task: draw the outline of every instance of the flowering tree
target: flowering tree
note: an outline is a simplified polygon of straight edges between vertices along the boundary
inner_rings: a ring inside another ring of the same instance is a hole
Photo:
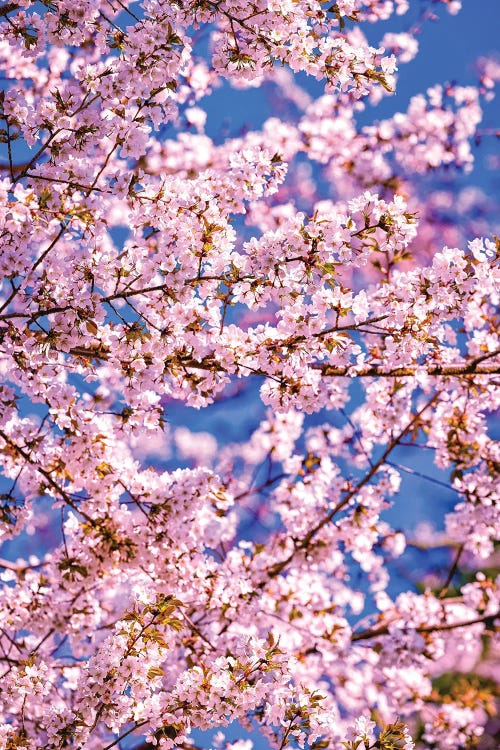
[[[416,35],[387,33],[375,49],[365,39],[366,24],[408,11],[407,0],[142,0],[15,0],[0,7],[0,49],[5,86],[0,101],[1,178],[0,439],[3,468],[0,522],[2,539],[37,540],[34,554],[19,558],[12,540],[1,562],[0,748],[93,749],[202,746],[250,748],[247,730],[256,729],[271,747],[408,750],[414,746],[451,750],[476,746],[494,709],[495,628],[498,623],[498,573],[492,557],[499,529],[500,446],[487,431],[500,402],[499,240],[463,236],[470,228],[486,236],[487,201],[478,192],[459,195],[427,189],[430,171],[470,169],[482,98],[489,98],[500,67],[486,58],[478,66],[478,87],[437,86],[411,100],[408,111],[361,128],[355,115],[395,90],[397,66],[417,54]],[[215,142],[204,134],[205,113],[197,104],[224,80],[241,89],[260,86],[272,92],[276,112],[260,129]],[[446,524],[441,535],[404,534],[388,508],[413,504],[400,478],[424,448],[444,477],[428,485]],[[169,425],[169,409],[179,403],[202,409],[221,402],[242,407],[241,441]],[[447,568],[419,582],[403,575],[406,542],[415,546],[447,548]],[[221,729],[233,722],[242,730],[236,744],[200,731]],[[300,84],[304,72],[323,84],[316,100]],[[244,434],[257,407],[256,388],[267,412]],[[441,506],[442,483],[454,494],[453,508]],[[453,13],[460,3],[440,0]]]

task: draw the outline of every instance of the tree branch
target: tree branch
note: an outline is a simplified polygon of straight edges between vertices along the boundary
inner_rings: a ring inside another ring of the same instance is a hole
[[[414,628],[411,627],[407,628],[422,634],[452,630],[480,623],[485,623],[493,627],[495,616],[487,615],[468,621],[463,621],[455,623],[444,623],[439,625],[427,626],[422,626]],[[385,635],[389,635],[389,626],[385,625],[378,628],[369,629],[358,633],[354,633],[351,638],[351,642],[355,642],[369,639]]]

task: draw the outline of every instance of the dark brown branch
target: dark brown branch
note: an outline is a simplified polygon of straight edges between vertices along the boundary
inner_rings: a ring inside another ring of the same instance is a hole
[[[437,625],[427,626],[422,626],[414,628],[409,628],[421,634],[426,634],[436,632],[447,631],[480,623],[484,623],[493,626],[494,617],[487,615],[468,621],[463,621],[455,623],[445,623]],[[351,640],[353,642],[370,639],[389,634],[389,628],[387,624],[378,628],[369,629],[352,635]]]
[[[315,365],[313,369],[320,369],[323,375],[327,377],[348,377],[352,378],[365,377],[413,377],[419,372],[424,372],[430,376],[470,377],[476,375],[495,375],[500,374],[500,364],[476,366],[472,363],[463,363],[465,364],[454,365],[432,366],[428,368],[421,365],[414,365],[386,370],[380,365],[356,369],[353,367],[336,367],[329,365]]]
[[[454,559],[447,576],[445,581],[439,593],[439,598],[443,598],[448,591],[450,585],[456,572],[457,572],[459,563],[464,550],[465,545],[463,543],[459,545],[456,551]]]
[[[43,476],[46,481],[69,506],[77,513],[84,517],[87,522],[94,525],[94,520],[87,514],[80,509],[70,496],[51,476],[49,472],[42,467],[38,465],[31,455],[20,446],[15,443],[5,434],[3,430],[0,430],[0,436],[13,451],[18,454],[40,474]]]
[[[30,270],[28,275],[34,271],[39,266],[54,247],[67,229],[67,223],[63,222],[59,231],[47,248],[46,248],[35,262]],[[11,302],[19,292],[19,288],[15,287],[12,292],[4,303],[0,308],[0,313],[5,309],[6,309]]]
[[[0,17],[5,17],[10,13],[20,8],[19,4],[14,2],[10,2],[5,4],[1,9],[0,7]]]

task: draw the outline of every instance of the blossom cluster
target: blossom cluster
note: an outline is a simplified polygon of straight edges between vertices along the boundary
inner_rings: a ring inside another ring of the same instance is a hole
[[[483,59],[478,86],[437,85],[411,100],[406,112],[360,127],[356,114],[395,88],[398,68],[419,50],[415,33],[386,33],[378,47],[369,45],[362,26],[406,13],[407,0],[251,0],[92,0],[15,0],[0,7],[0,56],[6,84],[0,96],[0,450],[1,456],[0,537],[7,551],[0,561],[0,750],[108,750],[116,746],[193,748],[192,730],[215,732],[214,748],[250,750],[245,732],[257,729],[270,747],[348,750],[475,747],[494,713],[499,611],[500,449],[491,420],[500,407],[500,240],[488,235],[486,198],[477,192],[424,194],[425,179],[440,169],[470,171],[482,100],[492,98],[497,68]],[[443,520],[447,569],[403,589],[396,582],[408,546],[433,546],[398,527],[390,508],[409,504],[400,455],[427,449],[455,502],[441,501],[437,479],[432,486]],[[278,106],[258,131],[238,133],[218,142],[206,135],[203,99],[226,80],[235,88],[272,87]],[[222,401],[238,411],[238,397],[250,403],[237,438],[169,424],[169,411],[180,405],[211,411]],[[322,94],[313,100],[300,83],[299,72],[322,82]],[[236,722],[242,739],[227,743],[221,729]],[[458,12],[460,2],[437,0],[431,5]],[[461,225],[442,216],[453,208],[463,215]],[[35,539],[40,543],[30,554],[16,555]]]

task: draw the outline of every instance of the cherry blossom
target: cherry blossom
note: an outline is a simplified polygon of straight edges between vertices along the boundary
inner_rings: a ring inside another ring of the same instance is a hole
[[[261,746],[342,750],[444,750],[477,746],[489,736],[498,688],[500,450],[494,420],[500,406],[500,243],[492,220],[497,204],[477,188],[435,187],[438,174],[471,174],[484,103],[491,101],[499,74],[493,57],[477,61],[477,85],[437,82],[391,116],[360,125],[359,115],[398,88],[398,68],[418,54],[418,32],[436,13],[458,13],[461,3],[438,0],[423,5],[417,26],[395,34],[379,23],[409,12],[407,0],[260,0],[14,1],[0,7],[0,53],[5,84],[0,96],[0,448],[1,454],[0,557],[0,750],[110,750],[114,747],[249,750]],[[221,86],[272,91],[272,114],[257,128],[212,137],[209,97]],[[412,521],[431,504],[441,529]],[[425,497],[415,496],[412,474],[426,483]],[[377,46],[368,43],[368,24],[380,32]]]

